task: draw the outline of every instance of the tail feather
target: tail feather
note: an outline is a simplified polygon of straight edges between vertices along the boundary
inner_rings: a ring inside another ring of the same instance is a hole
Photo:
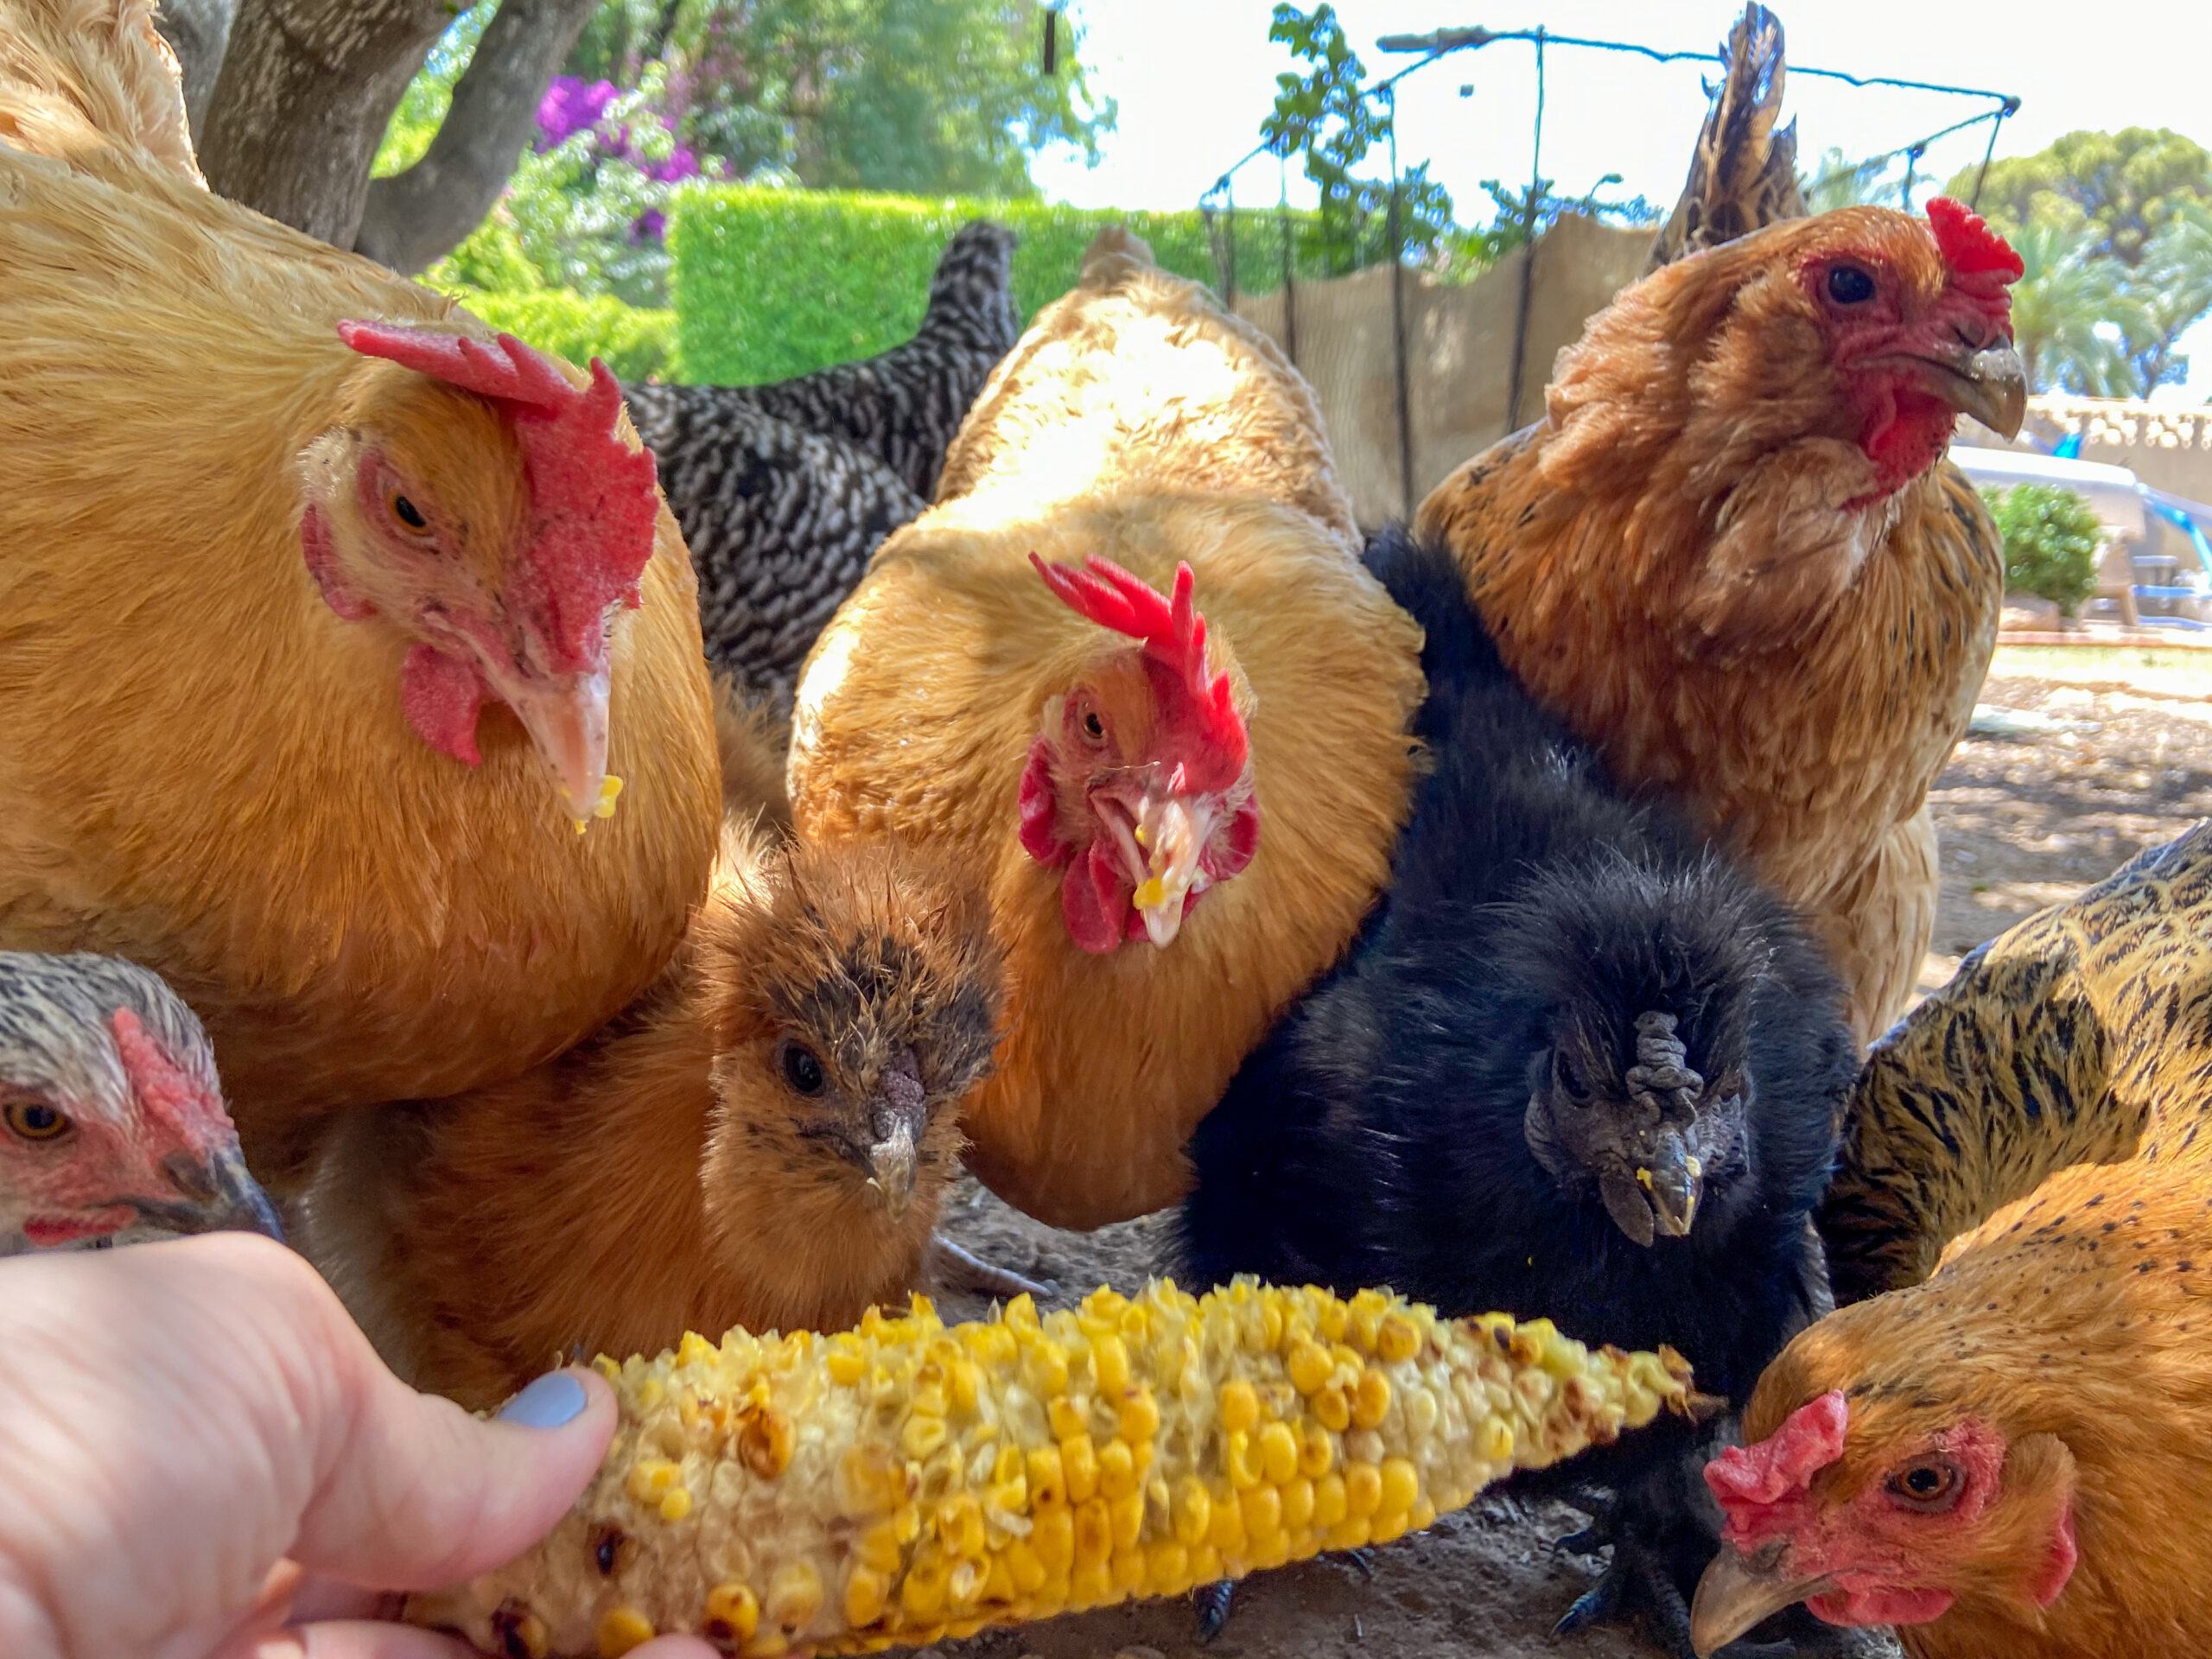
[[[1655,239],[1646,267],[1648,273],[1690,252],[1720,245],[1781,219],[1804,216],[1807,209],[1796,176],[1795,124],[1778,127],[1785,80],[1783,29],[1777,17],[1755,0],[1750,0],[1724,47],[1726,70],[1719,85],[1707,84],[1711,106],[1699,137],[1684,189],[1668,222]]]
[[[178,63],[155,27],[152,0],[0,0],[0,143],[74,164],[111,147],[134,150],[205,188],[192,150]]]

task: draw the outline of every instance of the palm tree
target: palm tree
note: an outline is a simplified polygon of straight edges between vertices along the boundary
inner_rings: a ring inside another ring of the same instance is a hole
[[[2197,203],[2179,204],[2146,245],[2142,269],[2130,285],[2139,315],[2139,330],[2131,332],[2131,347],[2143,386],[2148,389],[2179,377],[2184,364],[2174,349],[2180,337],[2212,309],[2212,212]]]
[[[2118,261],[2089,254],[2088,237],[2044,223],[2030,223],[2011,239],[2025,269],[2011,289],[2013,333],[2032,391],[2063,390],[2089,396],[2126,397],[2139,396],[2144,388],[2127,349],[2128,338],[2145,338],[2152,326]]]

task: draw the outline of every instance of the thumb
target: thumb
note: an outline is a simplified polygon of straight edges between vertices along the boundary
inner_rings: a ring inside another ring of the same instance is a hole
[[[616,1427],[613,1392],[596,1373],[578,1368],[548,1373],[518,1394],[493,1421],[480,1421],[448,1400],[416,1393],[377,1364],[359,1371],[350,1412],[327,1429],[316,1489],[303,1514],[290,1556],[309,1571],[378,1590],[423,1590],[453,1584],[506,1564],[526,1551],[550,1530],[597,1470]]]

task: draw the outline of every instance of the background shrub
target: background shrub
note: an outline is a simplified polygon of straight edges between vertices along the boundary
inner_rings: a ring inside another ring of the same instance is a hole
[[[2008,590],[2029,593],[2057,603],[2063,615],[2071,618],[2096,588],[2102,524],[2087,500],[2075,492],[2055,486],[2026,484],[1985,493],[2005,546]]]
[[[555,288],[520,292],[490,291],[456,285],[447,290],[487,324],[582,365],[596,355],[623,381],[641,381],[655,377],[668,380],[676,335],[673,311],[632,307],[610,296],[586,296]]]

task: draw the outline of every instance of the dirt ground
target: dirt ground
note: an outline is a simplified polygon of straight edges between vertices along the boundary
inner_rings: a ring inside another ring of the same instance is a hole
[[[2052,729],[1967,739],[1933,793],[1945,884],[1923,990],[1940,987],[1968,950],[2037,909],[2101,879],[2141,849],[2171,838],[2212,810],[2212,652],[2201,684],[2193,672],[2137,671],[2114,652],[2083,658],[2001,652],[1982,701],[2018,716],[2096,726],[2096,731]],[[1554,1639],[1551,1625],[1594,1578],[1596,1564],[1554,1553],[1549,1541],[1581,1523],[1575,1511],[1557,1503],[1522,1506],[1496,1499],[1375,1553],[1371,1581],[1346,1558],[1327,1557],[1245,1581],[1228,1628],[1210,1648],[1198,1643],[1192,1605],[1179,1599],[1104,1610],[928,1649],[941,1659],[1648,1659],[1660,1652],[1633,1631],[1611,1628]],[[1103,1281],[1128,1290],[1161,1260],[1167,1217],[1155,1215],[1084,1236],[1048,1230],[1010,1210],[969,1181],[950,1209],[946,1230],[982,1256],[1077,1295]],[[972,1317],[982,1308],[949,1300],[947,1315]],[[1870,1642],[1868,1658],[1897,1649]]]

